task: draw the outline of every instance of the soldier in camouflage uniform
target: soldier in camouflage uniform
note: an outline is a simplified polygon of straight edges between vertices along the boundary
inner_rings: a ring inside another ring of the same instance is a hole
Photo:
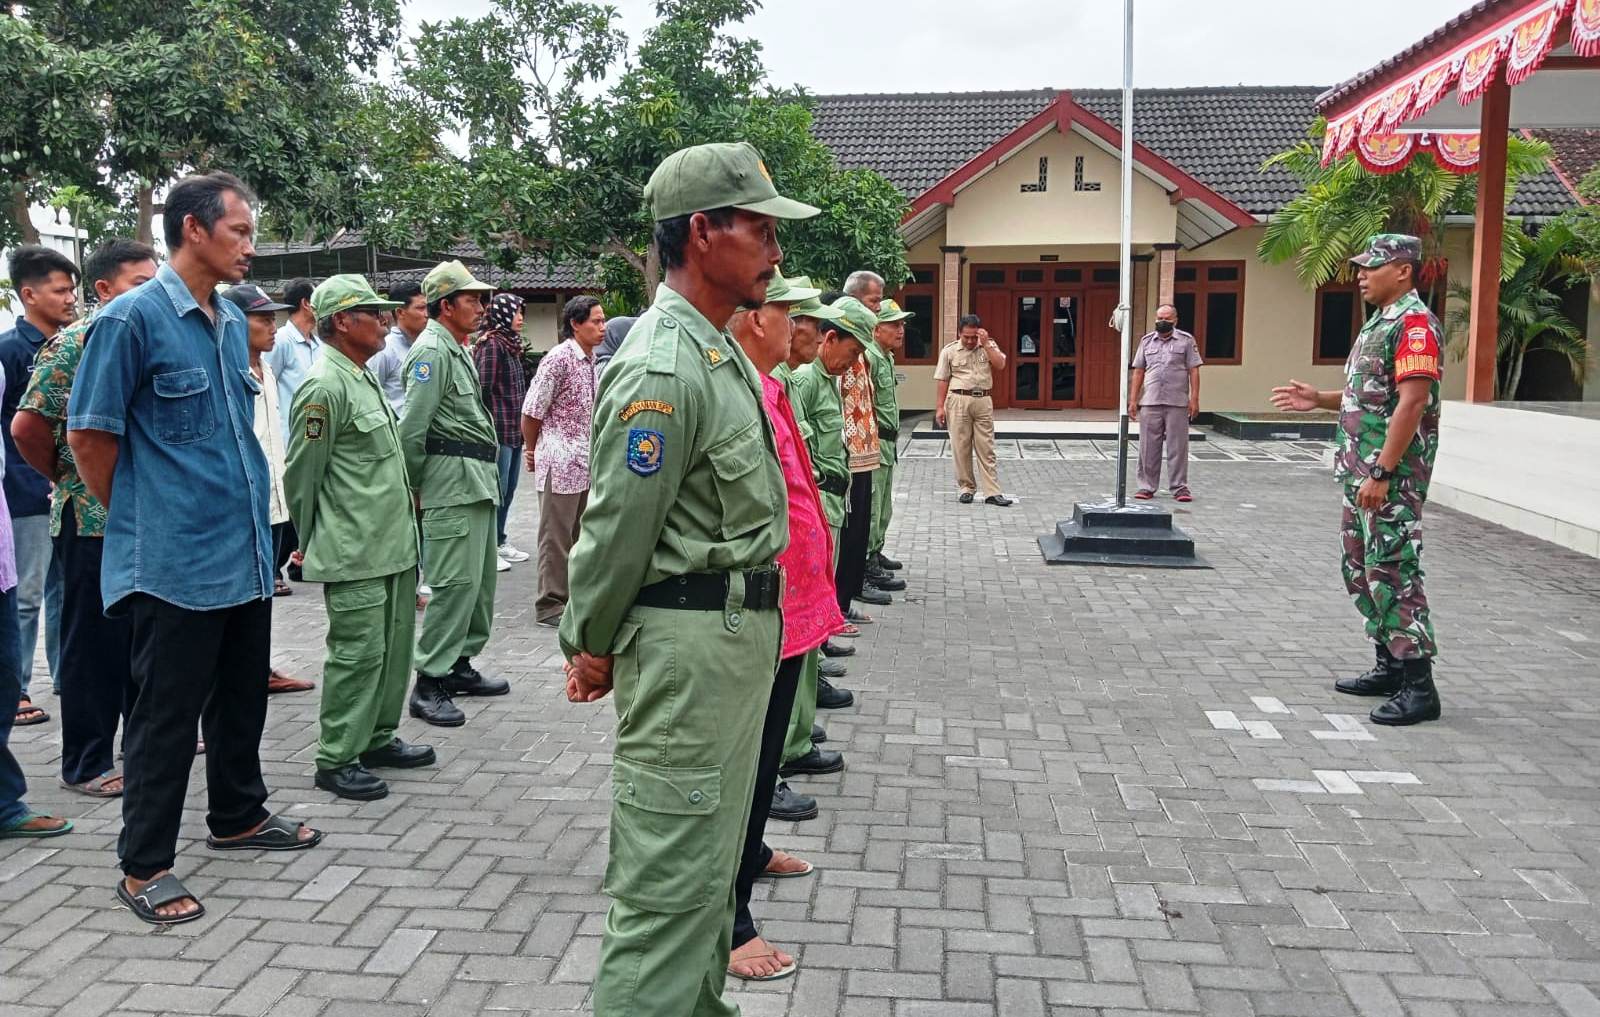
[[[1342,392],[1319,391],[1298,380],[1273,390],[1273,404],[1284,410],[1338,409],[1341,435],[1335,473],[1344,490],[1342,533],[1344,579],[1375,645],[1376,666],[1362,676],[1336,681],[1336,690],[1347,694],[1390,697],[1370,713],[1375,724],[1406,725],[1439,718],[1441,709],[1431,674],[1436,645],[1424,589],[1421,516],[1439,438],[1441,357],[1439,321],[1417,294],[1414,281],[1421,259],[1419,238],[1398,233],[1371,236],[1367,250],[1353,258],[1363,299],[1378,308],[1356,338],[1346,365],[1347,383]]]

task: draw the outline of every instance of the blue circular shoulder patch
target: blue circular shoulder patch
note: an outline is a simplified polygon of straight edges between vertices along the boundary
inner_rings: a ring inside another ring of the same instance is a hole
[[[414,367],[412,372],[414,380],[420,383],[427,383],[431,381],[432,373],[432,366],[431,362],[425,361],[419,361]]]

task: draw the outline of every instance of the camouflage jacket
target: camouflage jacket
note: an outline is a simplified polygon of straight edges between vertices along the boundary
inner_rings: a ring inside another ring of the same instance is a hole
[[[1360,484],[1377,460],[1387,436],[1388,422],[1398,405],[1399,381],[1426,376],[1432,381],[1423,417],[1395,472],[1393,487],[1425,496],[1438,445],[1442,367],[1440,323],[1414,289],[1394,303],[1374,313],[1357,336],[1346,364],[1347,382],[1341,399],[1339,446],[1335,474],[1345,484]]]

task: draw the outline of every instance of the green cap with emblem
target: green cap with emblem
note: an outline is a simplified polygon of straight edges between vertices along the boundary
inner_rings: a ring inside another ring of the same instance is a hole
[[[310,298],[311,307],[316,319],[321,321],[338,312],[360,308],[378,310],[392,309],[401,306],[399,302],[388,300],[378,295],[363,276],[356,274],[341,274],[330,277],[315,288]]]
[[[814,287],[810,278],[806,276],[797,276],[787,281],[792,288],[802,288],[816,295],[788,305],[790,318],[807,317],[825,321],[837,321],[843,317],[843,313],[836,308],[821,303],[820,298],[821,290]]]
[[[439,264],[429,271],[422,281],[421,288],[425,301],[430,304],[459,292],[490,292],[495,288],[477,280],[460,260],[454,260]]]
[[[1373,235],[1368,239],[1366,250],[1352,257],[1350,261],[1361,267],[1375,268],[1397,261],[1421,261],[1421,243],[1418,237],[1411,235],[1387,233]]]
[[[758,151],[747,142],[696,145],[674,152],[657,167],[644,188],[644,197],[653,221],[663,221],[702,211],[728,207],[782,219],[805,219],[819,214],[818,208],[779,195]]]
[[[787,280],[779,271],[775,270],[773,277],[769,282],[765,297],[765,303],[792,305],[819,298],[822,291],[807,285],[797,285],[798,280]]]
[[[915,316],[915,312],[906,311],[902,309],[898,303],[892,299],[884,298],[881,303],[877,317],[878,323],[883,324],[901,321]]]
[[[875,328],[878,323],[877,315],[861,301],[853,297],[843,295],[831,305],[842,314],[839,323],[848,333],[865,344],[872,343]]]

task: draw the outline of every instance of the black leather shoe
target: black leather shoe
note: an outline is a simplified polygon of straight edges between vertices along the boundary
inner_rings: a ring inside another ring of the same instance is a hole
[[[1376,724],[1392,726],[1405,726],[1438,719],[1441,715],[1441,705],[1432,677],[1431,660],[1425,658],[1402,661],[1402,686],[1393,697],[1371,711],[1370,718]]]
[[[387,784],[364,768],[360,763],[352,763],[331,769],[317,769],[314,780],[316,786],[339,797],[362,801],[378,800],[387,796],[389,792]]]
[[[443,686],[442,679],[434,678],[418,672],[416,682],[409,701],[409,713],[414,717],[436,726],[454,727],[463,725],[466,720],[465,714],[452,702],[450,694]]]
[[[1375,666],[1360,676],[1338,680],[1335,684],[1336,691],[1349,695],[1391,697],[1400,690],[1403,678],[1403,664],[1392,656],[1384,644],[1375,644]]]
[[[851,691],[837,688],[826,678],[818,675],[817,708],[822,709],[838,709],[848,707],[854,703],[854,697]]]
[[[893,603],[893,599],[888,593],[866,585],[854,599],[861,602],[878,606],[883,606]]]
[[[844,678],[847,674],[847,668],[837,661],[826,658],[818,661],[818,673],[821,679]]]
[[[821,649],[823,656],[833,658],[849,657],[858,652],[854,646],[834,643],[830,640],[822,645]]]
[[[814,744],[824,743],[829,739],[825,730],[819,725],[813,724],[811,735]]]
[[[962,504],[971,504],[974,500],[974,494],[971,492],[962,492],[957,500]]]
[[[865,578],[865,582],[870,587],[889,592],[903,591],[906,587],[906,581],[896,577],[886,571],[870,571]]]
[[[497,696],[508,694],[510,689],[509,682],[503,679],[487,677],[474,668],[468,658],[462,657],[457,660],[451,671],[444,679],[445,688],[453,696],[467,696],[474,697]]]
[[[999,507],[1008,507],[1014,504],[1014,500],[1002,495],[989,496],[985,500],[986,504]]]
[[[774,791],[768,819],[784,821],[802,821],[816,818],[819,810],[815,799],[794,791],[786,783],[780,782]]]
[[[367,768],[395,768],[402,769],[415,768],[433,765],[437,761],[434,749],[427,745],[406,743],[397,736],[386,746],[363,753],[359,757],[360,763]]]
[[[876,555],[876,562],[878,566],[888,571],[897,571],[903,569],[903,563],[897,560],[888,557],[881,552]]]
[[[803,756],[782,765],[779,772],[784,777],[799,775],[824,775],[838,772],[844,769],[843,753],[814,747],[812,751]]]

